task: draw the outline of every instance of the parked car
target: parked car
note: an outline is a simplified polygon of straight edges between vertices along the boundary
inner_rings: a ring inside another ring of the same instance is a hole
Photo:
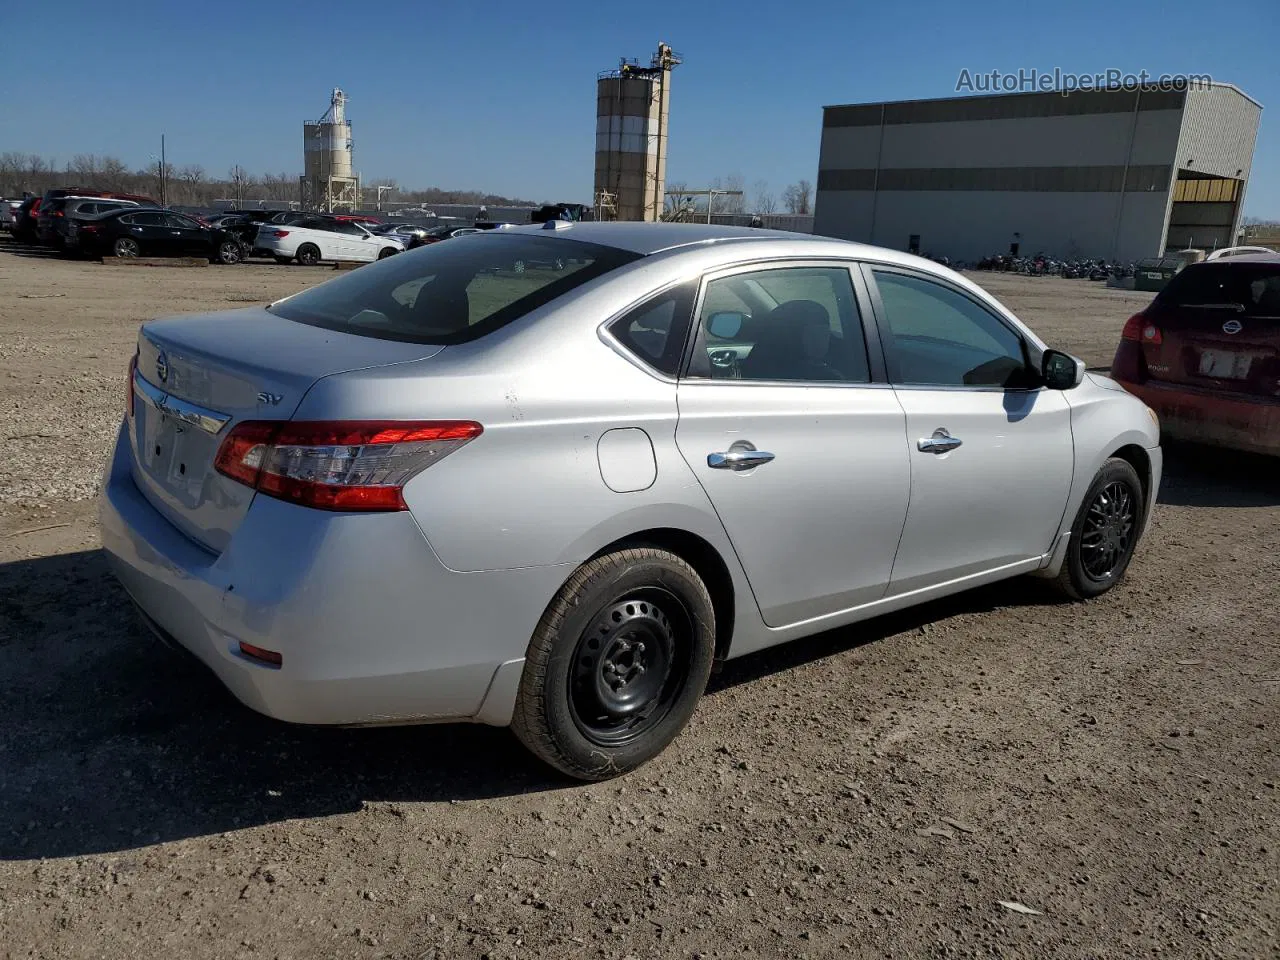
[[[136,205],[159,206],[156,202],[149,197],[94,189],[53,189],[46,192],[42,199],[37,220],[36,233],[38,242],[44,245],[61,248],[67,232],[58,230],[58,222],[65,218],[65,208],[67,203],[73,199],[106,198],[128,200]]]
[[[328,217],[311,216],[293,223],[264,225],[258,230],[255,246],[282,263],[296,262],[305,265],[313,265],[322,261],[344,261],[367,262],[388,257],[403,251],[406,245],[399,239],[374,234],[359,223]]]
[[[101,539],[112,568],[155,632],[195,653],[246,705],[287,721],[340,724],[468,720],[512,727],[522,742],[556,769],[586,780],[617,776],[659,753],[689,721],[714,662],[1022,573],[1047,577],[1070,597],[1096,597],[1121,581],[1149,517],[1163,464],[1155,418],[1139,400],[1042,341],[986,292],[956,272],[897,251],[781,232],[689,224],[557,223],[553,231],[527,226],[428,246],[302,291],[267,307],[150,322],[139,333],[125,412],[100,498]],[[510,277],[511,263],[559,259],[573,268]]]
[[[24,199],[18,198],[16,199],[6,199],[0,200],[0,229],[12,232],[14,219],[17,212],[24,202]]]
[[[372,233],[382,236],[387,236],[401,240],[407,248],[413,248],[415,239],[420,240],[427,235],[429,228],[418,224],[406,223],[386,223],[374,225],[366,225]]]
[[[33,197],[24,201],[14,213],[10,229],[15,240],[26,243],[34,243],[36,239],[36,224],[41,201],[41,197]]]
[[[124,208],[89,217],[74,219],[69,226],[68,242],[75,245],[86,255],[130,258],[142,256],[184,256],[208,258],[212,263],[235,264],[243,259],[240,241],[231,233],[202,225],[192,218],[157,208]]]
[[[1163,431],[1168,437],[1280,456],[1280,255],[1253,253],[1188,265],[1174,276],[1146,308],[1126,321],[1111,369],[1112,377],[1158,412]]]
[[[70,253],[78,252],[78,240],[72,241],[71,224],[79,220],[87,220],[110,211],[141,207],[138,201],[96,197],[92,198],[65,198],[59,216],[52,221],[58,238],[51,244]]]
[[[206,225],[231,233],[240,241],[244,258],[254,255],[267,255],[266,251],[258,248],[256,240],[259,229],[264,222],[268,222],[270,218],[266,217],[258,219],[241,212],[234,212],[215,215],[206,220]]]
[[[408,245],[409,249],[414,249],[418,247],[440,242],[447,239],[482,232],[482,228],[468,225],[442,225],[423,229],[413,235]]]

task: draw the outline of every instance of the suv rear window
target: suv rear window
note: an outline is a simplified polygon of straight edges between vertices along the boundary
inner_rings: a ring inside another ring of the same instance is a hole
[[[1162,306],[1206,310],[1228,310],[1247,316],[1280,319],[1280,263],[1237,262],[1189,266],[1176,274],[1156,298]]]
[[[431,344],[456,344],[478,339],[587,282],[639,258],[639,254],[610,247],[557,238],[509,234],[485,234],[434,244],[373,264],[269,306],[271,313],[302,323],[348,333],[382,339]]]

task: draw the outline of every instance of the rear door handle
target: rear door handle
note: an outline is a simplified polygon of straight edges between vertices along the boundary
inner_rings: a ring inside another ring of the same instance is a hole
[[[707,463],[710,468],[717,469],[726,469],[736,471],[744,471],[772,461],[776,457],[772,453],[760,450],[739,448],[723,452],[710,453],[707,457]]]
[[[961,446],[963,442],[958,438],[952,437],[946,428],[937,428],[931,437],[918,440],[918,449],[923,452],[939,454],[951,451]]]

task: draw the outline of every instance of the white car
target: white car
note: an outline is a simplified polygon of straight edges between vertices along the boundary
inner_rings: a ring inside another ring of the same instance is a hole
[[[360,224],[352,221],[316,216],[295,223],[279,224],[269,223],[261,225],[254,243],[255,249],[265,251],[281,264],[295,261],[304,265],[312,265],[322,261],[344,261],[369,262],[391,256],[406,249],[406,243],[398,238],[376,235]]]

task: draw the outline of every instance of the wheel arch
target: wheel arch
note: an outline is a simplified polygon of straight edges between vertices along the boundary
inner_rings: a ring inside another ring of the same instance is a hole
[[[689,563],[705,584],[711,597],[716,619],[714,656],[718,662],[727,658],[734,632],[736,595],[732,575],[728,566],[716,547],[698,534],[672,527],[659,527],[640,531],[620,538],[600,548],[583,563],[603,555],[631,547],[646,546],[667,550]]]
[[[1142,486],[1143,499],[1144,505],[1149,504],[1154,493],[1152,489],[1152,467],[1150,457],[1146,449],[1135,443],[1127,443],[1108,454],[1107,459],[1118,458],[1126,461],[1132,466],[1138,475]]]

